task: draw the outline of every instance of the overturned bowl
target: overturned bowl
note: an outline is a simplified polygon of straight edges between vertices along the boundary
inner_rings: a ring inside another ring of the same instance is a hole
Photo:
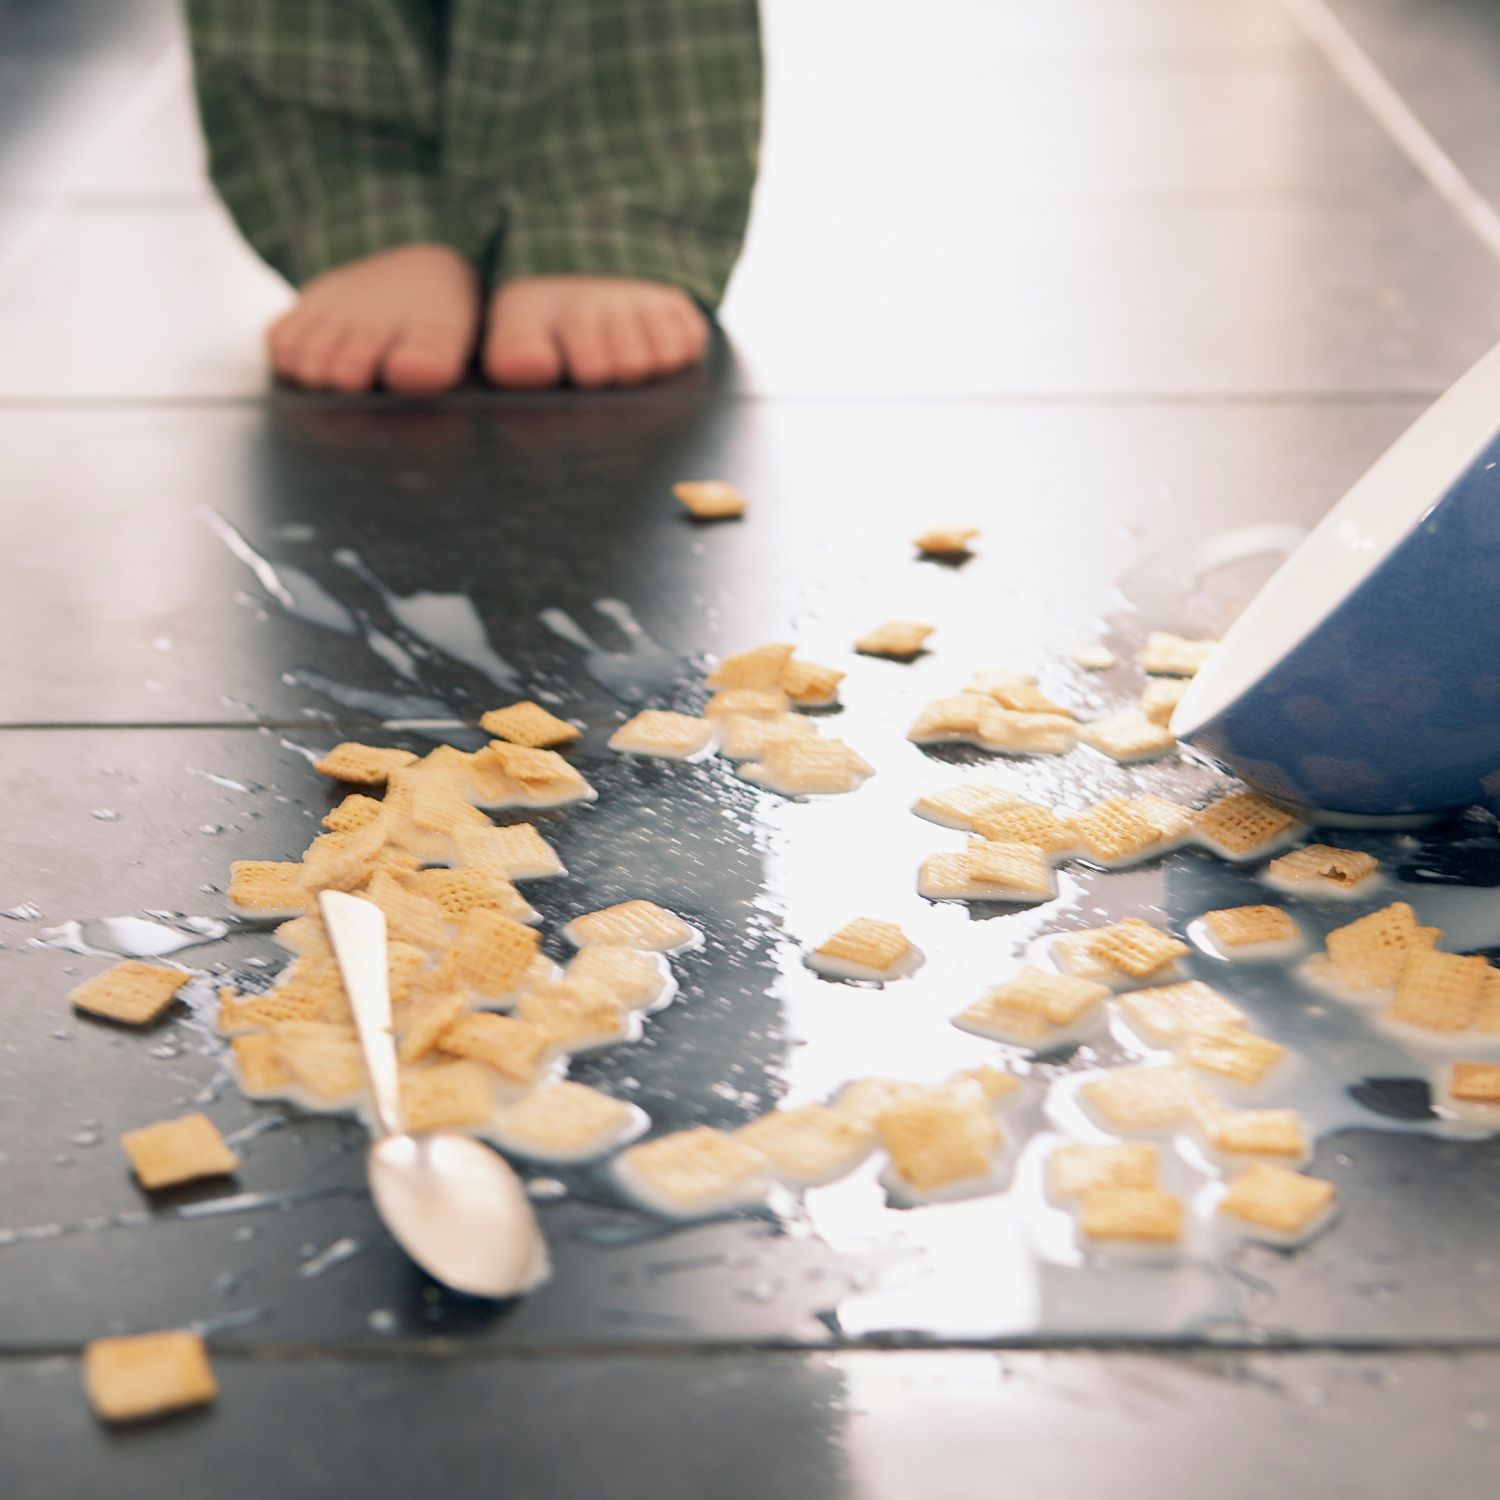
[[[1253,599],[1185,693],[1172,719],[1173,733],[1267,794],[1313,810],[1336,822],[1408,821],[1476,803],[1500,806],[1500,350],[1497,346],[1418,419],[1349,490]]]

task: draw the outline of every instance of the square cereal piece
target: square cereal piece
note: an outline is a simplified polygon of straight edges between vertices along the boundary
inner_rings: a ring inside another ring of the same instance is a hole
[[[1475,1023],[1476,1030],[1485,1034],[1492,1034],[1500,1032],[1500,970],[1491,965],[1481,992],[1480,1003]]]
[[[792,711],[770,715],[728,715],[718,720],[720,735],[719,753],[736,761],[760,760],[776,740],[790,738],[811,738],[817,735],[817,726],[813,720]]]
[[[1152,723],[1168,728],[1176,708],[1185,694],[1189,685],[1188,680],[1175,678],[1155,678],[1145,687],[1140,696],[1138,706],[1143,716]]]
[[[1122,764],[1133,764],[1158,758],[1176,749],[1176,740],[1167,728],[1153,722],[1137,709],[1131,709],[1085,724],[1077,733],[1081,742]]]
[[[1162,1130],[1188,1122],[1206,1095],[1201,1083],[1184,1068],[1174,1065],[1141,1065],[1112,1070],[1087,1081],[1079,1090],[1079,1097],[1101,1123],[1116,1133]]]
[[[265,1099],[279,1096],[293,1084],[294,1078],[282,1059],[275,1037],[266,1031],[234,1037],[230,1043],[236,1080],[242,1093],[251,1099]]]
[[[83,1357],[83,1383],[90,1405],[99,1417],[108,1422],[129,1422],[150,1418],[212,1402],[219,1390],[201,1335],[188,1330],[174,1330],[93,1340],[85,1346]]]
[[[1084,1240],[1097,1243],[1175,1244],[1181,1241],[1183,1224],[1182,1204],[1177,1196],[1156,1188],[1106,1187],[1089,1189],[1081,1196],[1079,1227]]]
[[[667,1135],[626,1150],[616,1162],[616,1176],[631,1192],[658,1211],[678,1218],[718,1212],[759,1199],[766,1189],[766,1162],[761,1153],[729,1133],[704,1126]]]
[[[549,1059],[551,1042],[547,1034],[526,1020],[485,1012],[457,1013],[438,1033],[435,1039],[437,1049],[449,1055],[475,1060],[512,1082],[530,1084],[539,1079]]]
[[[364,897],[380,909],[385,917],[389,937],[429,951],[437,951],[446,947],[453,935],[454,928],[443,908],[417,891],[408,888],[395,877],[380,871],[371,880]]]
[[[1306,1156],[1308,1147],[1297,1110],[1282,1109],[1216,1111],[1199,1122],[1208,1143],[1218,1154],[1230,1157],[1268,1157],[1300,1161]]]
[[[1461,956],[1431,949],[1412,954],[1398,977],[1394,1003],[1388,1014],[1390,1020],[1426,1031],[1450,1033],[1468,1029],[1476,1020],[1489,971],[1488,963],[1482,956]]]
[[[420,1067],[402,1069],[400,1077],[401,1106],[406,1129],[413,1133],[481,1127],[491,1123],[495,1113],[495,1100],[492,1076],[485,1067],[474,1061],[433,1062]]]
[[[218,1026],[221,1035],[232,1036],[247,1031],[260,1029],[288,1021],[316,1021],[324,1018],[326,1003],[324,997],[306,988],[291,986],[285,989],[278,987],[245,1000],[238,1000],[221,992]]]
[[[1163,1046],[1176,1046],[1194,1033],[1212,1026],[1242,1025],[1246,1019],[1243,1011],[1205,982],[1193,980],[1171,985],[1133,991],[1121,997],[1120,1004],[1131,1024],[1149,1040]]]
[[[861,917],[847,924],[816,948],[808,960],[815,969],[837,976],[842,972],[860,971],[856,977],[881,977],[900,967],[913,951],[912,946],[897,924]]]
[[[985,693],[1000,707],[1016,712],[1032,714],[1052,714],[1065,717],[1073,717],[1071,710],[1049,698],[1040,688],[1035,674],[1007,669],[988,669],[974,673],[967,684],[968,690]]]
[[[1314,844],[1292,851],[1271,861],[1266,874],[1275,883],[1300,890],[1331,890],[1340,894],[1352,891],[1378,872],[1380,862],[1371,854],[1320,844]]]
[[[970,555],[972,550],[970,545],[981,532],[977,527],[950,526],[934,528],[924,532],[913,539],[913,544],[923,555],[950,558]]]
[[[843,741],[820,738],[778,738],[768,745],[760,761],[740,767],[740,774],[747,779],[787,796],[837,795],[855,791],[875,770]]]
[[[735,1135],[765,1157],[780,1180],[796,1186],[820,1186],[845,1175],[866,1156],[874,1143],[874,1131],[869,1124],[819,1104],[774,1110],[740,1128]]]
[[[1171,841],[1181,840],[1190,833],[1195,815],[1193,810],[1155,793],[1142,793],[1128,799],[1131,806],[1138,814],[1155,824],[1161,831],[1164,838]]]
[[[632,1039],[637,1025],[633,1011],[617,995],[600,983],[586,980],[566,980],[534,982],[522,995],[517,1006],[519,1016],[543,1034],[549,1044],[570,1052],[581,1051]]]
[[[449,953],[455,978],[479,996],[494,998],[506,996],[522,982],[539,949],[539,936],[535,930],[487,909],[475,909],[465,914]]]
[[[1158,822],[1135,805],[1134,799],[1114,798],[1095,804],[1068,819],[1079,838],[1085,858],[1106,868],[1145,857],[1164,848],[1168,841]]]
[[[1114,970],[1138,980],[1161,972],[1190,951],[1187,944],[1147,922],[1132,918],[1096,930],[1090,949],[1091,954]]]
[[[1078,727],[1072,719],[1058,713],[1013,710],[992,702],[981,715],[978,726],[979,743],[983,749],[1014,755],[1062,754],[1073,748],[1078,739]]]
[[[1492,1105],[1500,1104],[1500,1062],[1458,1061],[1452,1065],[1448,1091],[1453,1099],[1469,1103]]]
[[[169,1187],[205,1178],[232,1174],[241,1160],[225,1143],[218,1129],[206,1115],[196,1112],[127,1132],[120,1137],[121,1144],[141,1185],[149,1190]]]
[[[73,987],[67,998],[74,1007],[87,1013],[131,1025],[145,1025],[161,1015],[192,976],[186,971],[127,959]]]
[[[553,748],[576,741],[582,733],[577,726],[560,718],[533,701],[523,700],[503,708],[488,711],[480,718],[480,727],[494,738],[530,748]]]
[[[1286,1049],[1273,1041],[1255,1034],[1236,1024],[1220,1024],[1203,1028],[1188,1036],[1177,1055],[1178,1062],[1245,1088],[1256,1088],[1286,1054]]]
[[[720,520],[740,517],[745,513],[747,506],[746,497],[733,485],[724,480],[680,481],[672,486],[672,493],[696,520]]]
[[[1303,1233],[1334,1204],[1335,1189],[1332,1183],[1302,1175],[1275,1164],[1255,1163],[1236,1176],[1218,1206],[1218,1212],[1280,1235],[1291,1236]]]
[[[364,886],[376,871],[375,862],[386,846],[389,833],[383,818],[351,833],[330,832],[316,838],[304,853],[302,861],[303,886],[309,896],[325,889],[353,891]]]
[[[981,1064],[973,1067],[960,1070],[950,1076],[945,1085],[949,1089],[964,1091],[971,1085],[976,1086],[988,1104],[995,1105],[1017,1093],[1022,1085],[1016,1076],[990,1064]]]
[[[404,883],[408,888],[440,907],[450,920],[457,921],[469,911],[480,908],[494,910],[517,921],[527,922],[536,915],[526,900],[508,878],[479,868],[430,868],[418,870],[407,877]]]
[[[780,676],[779,686],[796,705],[809,708],[830,706],[837,701],[838,687],[847,674],[842,671],[825,665],[793,659],[787,663]]]
[[[1013,792],[995,784],[981,781],[970,781],[922,795],[912,804],[912,811],[919,816],[943,826],[975,832],[979,817],[1019,805],[1033,806]]]
[[[1154,631],[1149,634],[1139,662],[1148,674],[1190,678],[1199,672],[1219,643],[1213,639],[1189,639],[1166,632]]]
[[[1101,643],[1088,643],[1075,648],[1071,654],[1074,664],[1085,671],[1106,671],[1117,665],[1117,657],[1111,649]]]
[[[345,797],[322,818],[321,825],[331,832],[349,833],[358,831],[377,822],[384,816],[385,806],[380,800],[361,794],[355,793]]]
[[[1226,794],[1198,812],[1193,819],[1194,834],[1206,847],[1225,858],[1235,861],[1253,857],[1286,837],[1297,828],[1297,819],[1284,807],[1259,793],[1239,791]]]
[[[869,631],[855,642],[855,650],[862,654],[898,659],[910,660],[922,652],[926,641],[934,632],[936,627],[928,624],[909,621],[889,620]]]
[[[1439,929],[1419,927],[1409,903],[1398,901],[1328,933],[1325,942],[1327,955],[1338,979],[1350,990],[1364,991],[1392,987],[1413,954],[1433,947],[1439,934]]]
[[[1048,1190],[1053,1200],[1066,1201],[1100,1188],[1155,1189],[1158,1184],[1158,1153],[1156,1145],[1150,1142],[1122,1142],[1105,1144],[1072,1143],[1057,1147],[1050,1153],[1047,1163]]]
[[[507,880],[550,878],[566,875],[567,871],[556,851],[530,822],[511,825],[460,830],[455,839],[455,847],[461,865]]]
[[[1074,1025],[1095,1008],[1111,992],[1104,984],[1027,966],[1009,980],[990,990],[977,1005],[962,1013],[960,1019],[974,1018],[975,1013],[994,1006],[1027,1012],[1041,1017],[1054,1027],[1066,1027]]]
[[[1220,948],[1229,950],[1272,944],[1286,944],[1296,941],[1300,934],[1296,923],[1282,908],[1269,905],[1251,905],[1235,908],[1220,909],[1207,912],[1202,919],[1212,939]]]
[[[556,751],[519,745],[502,740],[492,740],[485,750],[475,754],[486,756],[503,775],[528,787],[546,787],[558,782],[566,782],[581,779],[575,767]]]
[[[419,757],[409,751],[369,746],[354,742],[345,742],[337,745],[313,764],[313,770],[327,777],[350,784],[373,786],[384,785],[393,771],[413,765]]]
[[[993,1154],[1001,1139],[999,1127],[986,1107],[945,1097],[918,1096],[900,1100],[879,1115],[876,1123],[882,1145],[888,1153],[893,1169],[912,1189],[925,1193],[971,1179],[988,1177],[993,1167]]]
[[[1069,853],[1077,847],[1078,837],[1071,825],[1046,808],[1023,802],[1017,802],[1007,807],[980,814],[974,821],[975,832],[988,841],[1018,843],[1035,847],[1053,859]]]
[[[675,914],[648,900],[636,899],[581,915],[571,920],[563,930],[563,935],[577,947],[599,944],[625,947],[654,952],[673,952],[693,943],[698,937],[697,930]]]
[[[603,1154],[640,1129],[645,1121],[640,1111],[589,1086],[568,1080],[541,1086],[500,1111],[496,1121],[497,1133],[508,1148],[542,1161],[580,1161]]]
[[[1017,868],[1024,874],[1028,884],[1045,885],[1031,893],[1024,893],[1005,883],[978,878],[972,871],[968,852],[943,853],[930,856],[920,864],[916,883],[918,894],[930,900],[990,901],[1026,905],[1049,899],[1056,894],[1055,879],[1051,865],[1035,849],[1020,845],[1002,846],[996,845],[992,848],[1007,847],[1016,851]]]
[[[647,1009],[656,1007],[674,986],[669,967],[661,954],[615,945],[595,945],[582,948],[564,969],[564,979],[572,983],[583,982],[600,985],[623,1005],[631,1009]]]
[[[231,881],[225,895],[229,905],[242,914],[265,919],[294,917],[302,913],[308,901],[303,868],[299,862],[240,860],[231,863]]]
[[[718,719],[733,715],[764,716],[779,716],[789,711],[790,699],[780,689],[747,688],[732,688],[719,691],[710,698],[704,708],[704,717]]]
[[[970,692],[961,692],[931,700],[920,711],[908,729],[907,738],[915,743],[940,743],[973,739],[978,735],[981,717],[996,706],[986,695]]]
[[[1056,880],[1051,861],[1043,851],[1028,843],[1004,842],[975,837],[970,839],[962,858],[971,880],[1003,893],[990,898],[1026,901],[1048,900],[1057,894]]]
[[[674,759],[688,759],[707,750],[715,741],[717,729],[710,719],[668,711],[646,710],[636,715],[618,728],[608,741],[608,746],[617,752]]]
[[[1108,929],[1101,927],[1061,933],[1052,939],[1050,950],[1054,962],[1062,972],[1071,976],[1112,985],[1121,977],[1116,969],[1095,954],[1094,944],[1099,935]]]
[[[404,1007],[399,1023],[398,1059],[402,1065],[410,1066],[420,1062],[438,1046],[439,1039],[452,1024],[469,1011],[469,999],[464,990],[444,987],[423,992]]]
[[[335,1107],[357,1098],[366,1089],[367,1077],[362,1053],[351,1025],[306,1021],[294,1021],[274,1025],[271,1033],[277,1044],[280,1057],[297,1085],[326,1107]]]
[[[792,658],[793,646],[787,643],[770,643],[722,658],[708,674],[706,685],[712,689],[779,689],[786,692],[783,681],[784,673]]]

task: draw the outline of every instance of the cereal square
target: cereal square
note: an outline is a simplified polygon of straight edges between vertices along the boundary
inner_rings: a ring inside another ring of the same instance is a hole
[[[165,1188],[205,1178],[232,1174],[241,1160],[225,1143],[218,1129],[206,1115],[196,1112],[178,1118],[139,1128],[121,1135],[121,1144],[141,1185],[148,1189]]]
[[[830,1182],[850,1171],[870,1150],[874,1133],[869,1125],[825,1106],[813,1104],[794,1108],[773,1110],[738,1130],[737,1136],[767,1159],[778,1177],[795,1185],[810,1186]]]
[[[1117,665],[1117,657],[1113,651],[1101,643],[1090,643],[1076,647],[1071,654],[1074,664],[1085,671],[1106,671]]]
[[[881,1141],[897,1174],[919,1192],[929,1192],[963,1180],[985,1177],[992,1170],[992,1155],[1001,1140],[999,1128],[986,1108],[943,1097],[913,1097],[897,1102],[880,1114],[876,1122]]]
[[[1182,1238],[1183,1214],[1180,1198],[1157,1188],[1118,1187],[1101,1186],[1086,1191],[1081,1196],[1079,1226],[1084,1239],[1095,1242],[1126,1242],[1146,1244],[1175,1244]]]
[[[1191,678],[1199,672],[1219,643],[1213,639],[1189,639],[1166,632],[1154,631],[1149,634],[1141,656],[1141,667],[1149,674]]]
[[[405,750],[374,747],[354,742],[345,742],[337,745],[313,764],[313,769],[326,777],[350,784],[374,786],[385,785],[392,771],[413,765],[419,758],[413,753]]]
[[[1132,764],[1157,758],[1176,749],[1176,740],[1167,728],[1152,721],[1136,708],[1082,725],[1077,736],[1083,743],[1122,764]]]
[[[1458,1061],[1453,1064],[1448,1089],[1454,1099],[1470,1103],[1500,1104],[1500,1062]]]
[[[421,1067],[402,1069],[400,1077],[401,1106],[406,1129],[413,1133],[480,1127],[491,1123],[496,1109],[492,1078],[486,1068],[473,1061],[435,1062]]]
[[[1096,930],[1090,948],[1091,955],[1118,972],[1139,979],[1159,973],[1190,951],[1187,944],[1147,922],[1131,918]]]
[[[1015,712],[1029,714],[1050,714],[1072,718],[1072,711],[1051,699],[1039,688],[1035,674],[1005,669],[991,669],[973,673],[968,685],[969,689],[987,694],[1002,708]]]
[[[1150,1142],[1123,1142],[1110,1144],[1072,1143],[1057,1147],[1050,1153],[1047,1163],[1048,1188],[1053,1199],[1068,1200],[1100,1188],[1155,1189],[1158,1184],[1158,1153],[1156,1145]]]
[[[836,795],[854,791],[874,772],[873,768],[843,742],[835,739],[811,738],[778,738],[768,745],[760,762],[742,767],[741,775],[788,796]]]
[[[82,982],[70,991],[67,998],[75,1008],[91,1014],[132,1025],[145,1025],[161,1015],[192,976],[186,971],[127,959]]]
[[[453,925],[443,908],[417,891],[408,888],[391,875],[383,872],[375,874],[364,896],[385,914],[388,936],[432,952],[444,948],[453,935]]]
[[[717,727],[707,718],[659,710],[647,710],[639,713],[618,728],[608,741],[609,748],[624,753],[673,759],[687,759],[708,749],[716,739]]]
[[[1220,1213],[1282,1235],[1296,1235],[1303,1232],[1333,1204],[1336,1190],[1332,1183],[1302,1175],[1272,1163],[1255,1163],[1236,1176],[1217,1207]]]
[[[363,1092],[367,1081],[363,1056],[352,1026],[334,1023],[294,1021],[277,1024],[271,1030],[283,1063],[298,1085],[323,1104],[332,1105],[350,1100]]]
[[[719,691],[711,696],[704,708],[704,717],[719,719],[734,715],[759,716],[764,717],[779,716],[789,711],[790,699],[779,689],[751,688],[731,688]]]
[[[1017,843],[1032,846],[1054,859],[1067,854],[1077,847],[1078,837],[1072,826],[1049,809],[1029,803],[1017,801],[1009,806],[980,814],[974,821],[974,830],[985,840],[1004,843]]]
[[[979,818],[1025,802],[1017,794],[995,784],[981,781],[971,781],[954,785],[919,797],[912,807],[914,813],[940,825],[976,832],[976,823]]]
[[[559,877],[568,873],[556,851],[530,822],[511,825],[461,830],[455,839],[455,848],[462,865],[507,880],[517,880]]]
[[[1257,1087],[1267,1074],[1286,1054],[1286,1049],[1235,1024],[1218,1024],[1201,1029],[1188,1036],[1177,1056],[1181,1063],[1246,1088]]]
[[[1166,837],[1159,823],[1135,805],[1134,799],[1114,798],[1093,805],[1068,820],[1080,839],[1085,857],[1096,863],[1107,866],[1142,857],[1164,846]]]
[[[978,1019],[990,1007],[1026,1012],[1041,1017],[1052,1027],[1066,1027],[1075,1024],[1098,1005],[1110,992],[1104,984],[1027,966],[1010,979],[991,989],[981,1001],[963,1013],[961,1018]]]
[[[422,994],[405,1007],[399,1026],[398,1059],[404,1065],[413,1065],[427,1057],[438,1045],[439,1039],[449,1027],[469,1010],[468,995],[460,989],[439,988]]]
[[[1005,754],[1021,755],[1062,754],[1073,748],[1078,738],[1078,727],[1072,719],[1062,714],[1045,711],[1019,711],[991,702],[980,717],[978,727],[981,748]]]
[[[303,868],[299,862],[240,860],[231,863],[231,881],[226,893],[227,902],[238,911],[251,916],[264,918],[291,917],[301,914],[308,900]]]
[[[812,738],[818,733],[814,720],[797,713],[785,712],[772,715],[726,715],[718,720],[720,738],[719,753],[734,761],[761,760],[771,745],[781,738]]]
[[[839,685],[846,675],[843,671],[820,664],[791,659],[781,673],[780,687],[794,703],[808,708],[831,706],[837,699]]]
[[[1419,1029],[1442,1033],[1462,1031],[1474,1025],[1490,968],[1482,956],[1461,956],[1431,949],[1411,954],[1397,981],[1395,999],[1389,1014],[1390,1020]]]
[[[1202,1084],[1181,1066],[1140,1065],[1112,1070],[1088,1081],[1079,1090],[1081,1098],[1106,1127],[1119,1133],[1159,1130],[1189,1121],[1204,1096]]]
[[[971,552],[971,543],[980,533],[979,528],[964,526],[949,526],[930,529],[913,539],[913,545],[924,555],[940,557],[955,557],[967,555]]]
[[[539,937],[535,930],[487,909],[475,909],[465,914],[449,953],[455,977],[477,995],[494,998],[506,996],[522,982],[539,949]]]
[[[534,983],[521,997],[517,1006],[519,1016],[543,1035],[549,1044],[571,1052],[628,1039],[631,1034],[632,1011],[617,995],[600,983],[575,979]]]
[[[581,731],[573,724],[560,718],[533,701],[523,700],[503,708],[487,711],[480,719],[480,728],[495,738],[526,747],[547,749],[571,743],[580,737]]]
[[[1214,1026],[1244,1024],[1244,1012],[1206,983],[1194,980],[1166,986],[1137,990],[1121,997],[1120,1005],[1133,1026],[1149,1040],[1164,1046],[1176,1046],[1195,1032]]]
[[[648,900],[636,899],[581,915],[571,920],[563,930],[563,935],[578,948],[598,944],[625,947],[654,952],[673,952],[693,942],[697,937],[697,930],[675,914]]]
[[[968,740],[977,736],[981,717],[996,706],[984,695],[968,691],[932,699],[921,710],[908,729],[907,738],[916,743],[936,743]]]
[[[670,971],[660,954],[616,945],[600,944],[583,947],[565,967],[564,978],[570,982],[585,982],[601,985],[623,1005],[633,1009],[652,1007],[660,1000],[671,981]]]
[[[568,1080],[541,1086],[501,1111],[496,1124],[507,1146],[542,1160],[581,1160],[604,1153],[632,1131],[641,1117],[628,1105],[586,1085]]]
[[[232,1038],[230,1042],[236,1078],[242,1093],[253,1100],[278,1096],[291,1086],[294,1080],[281,1057],[275,1037],[267,1032],[258,1032]]]
[[[792,659],[793,645],[785,643],[771,643],[722,658],[709,673],[706,682],[711,689],[779,689],[791,693],[784,685],[784,674]]]
[[[535,914],[527,901],[508,878],[479,868],[430,868],[417,870],[403,882],[410,889],[438,906],[453,921],[458,921],[469,911],[480,908],[493,910],[522,923],[534,918]]]
[[[1140,711],[1147,720],[1160,726],[1168,727],[1177,706],[1185,694],[1189,685],[1187,680],[1172,678],[1154,678],[1141,693],[1138,704]]]
[[[1314,844],[1292,851],[1271,861],[1267,873],[1274,880],[1286,885],[1311,888],[1326,887],[1341,892],[1350,891],[1377,873],[1380,865],[1375,857],[1366,853],[1320,844]]]
[[[978,837],[970,839],[963,856],[970,879],[995,891],[994,899],[1034,901],[1051,899],[1056,893],[1056,880],[1051,861],[1042,851],[1031,844],[994,841]]]
[[[1340,981],[1351,990],[1360,991],[1387,988],[1394,985],[1412,955],[1433,947],[1439,934],[1438,929],[1419,927],[1409,903],[1398,901],[1328,933],[1325,946],[1328,958]]]
[[[1209,1144],[1219,1153],[1234,1156],[1266,1156],[1300,1160],[1307,1154],[1307,1144],[1298,1113],[1292,1109],[1220,1111],[1201,1122]]]
[[[888,972],[901,963],[911,952],[911,945],[897,924],[866,918],[857,918],[832,935],[814,951],[814,957],[830,961],[834,965],[845,965],[880,973]]]
[[[1257,793],[1237,790],[1219,798],[1197,813],[1192,823],[1198,839],[1212,850],[1231,860],[1245,859],[1274,844],[1296,827],[1295,816],[1281,805]]]
[[[669,1214],[683,1216],[714,1212],[760,1196],[764,1192],[766,1162],[761,1153],[733,1135],[707,1127],[699,1127],[659,1137],[623,1152],[615,1170],[625,1184],[654,1207]]]
[[[452,1056],[476,1060],[513,1082],[530,1084],[538,1080],[545,1067],[551,1046],[548,1035],[526,1020],[485,1012],[468,1011],[455,1014],[434,1038],[437,1049]]]
[[[1281,908],[1269,905],[1250,905],[1236,908],[1219,909],[1207,912],[1202,919],[1210,935],[1219,947],[1230,950],[1269,944],[1282,944],[1294,941],[1299,937],[1299,929],[1291,917]]]
[[[896,620],[889,620],[869,631],[855,642],[855,650],[861,654],[909,660],[921,653],[927,640],[937,627],[924,623]]]
[[[188,1330],[172,1330],[140,1335],[98,1339],[86,1344],[83,1357],[83,1382],[90,1405],[98,1416],[109,1422],[131,1422],[212,1402],[219,1390],[201,1335]]]
[[[746,497],[733,485],[724,480],[680,481],[672,486],[672,493],[696,520],[719,520],[741,517],[747,509]]]

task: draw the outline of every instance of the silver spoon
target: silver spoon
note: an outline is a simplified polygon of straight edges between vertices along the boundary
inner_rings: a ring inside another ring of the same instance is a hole
[[[469,1137],[447,1131],[412,1135],[405,1130],[400,1101],[398,1062],[392,1031],[385,914],[370,901],[343,892],[323,891],[318,903],[354,1017],[369,1077],[373,1111],[372,1139],[366,1163],[371,1194],[383,1222],[404,1251],[433,1278],[465,1294],[500,1299],[529,1291],[546,1278],[549,1269],[546,1248],[531,1205],[518,1178],[499,1154]]]

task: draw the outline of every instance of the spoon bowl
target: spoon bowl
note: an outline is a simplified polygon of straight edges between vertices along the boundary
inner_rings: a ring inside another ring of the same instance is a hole
[[[409,1257],[437,1281],[468,1295],[497,1299],[523,1294],[546,1278],[548,1266],[544,1240],[534,1232],[533,1211],[521,1183],[502,1157],[476,1140],[450,1133],[388,1135],[372,1142],[366,1163],[372,1197],[385,1225]]]

